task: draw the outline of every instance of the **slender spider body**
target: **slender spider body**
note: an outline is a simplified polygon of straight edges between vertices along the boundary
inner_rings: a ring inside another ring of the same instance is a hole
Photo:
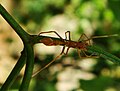
[[[44,38],[39,41],[47,46],[54,46],[61,45],[65,45],[65,39],[64,41],[58,40],[54,40],[50,38]]]
[[[84,50],[88,50],[85,48],[89,45],[86,41],[86,43],[80,42],[82,41],[78,42],[64,39],[60,40],[54,40],[50,38],[44,38],[39,41],[47,46],[56,46],[60,45],[68,47],[73,48]]]
[[[93,56],[93,54],[89,55],[88,55],[84,52],[87,51],[87,46],[90,46],[91,44],[90,40],[94,38],[102,38],[106,37],[117,36],[116,34],[114,35],[110,35],[98,36],[94,36],[90,38],[89,38],[84,34],[81,35],[78,41],[72,41],[70,37],[70,31],[65,32],[65,39],[64,39],[55,31],[49,31],[47,32],[43,32],[39,33],[39,35],[49,33],[55,33],[59,38],[59,40],[54,40],[51,38],[44,38],[40,40],[40,43],[42,43],[46,45],[47,46],[59,46],[57,45],[63,46],[62,52],[56,57],[46,65],[42,68],[36,72],[34,73],[32,77],[33,77],[46,68],[56,60],[60,57],[62,56],[62,54],[68,55],[67,54],[70,48],[74,48],[77,49],[78,54],[81,59],[81,57],[80,52],[81,54],[81,52],[86,56],[82,58],[84,58],[99,57],[97,56]],[[65,52],[65,47],[67,47],[67,49],[65,53],[64,50]],[[83,36],[85,39],[86,40],[83,40]]]
[[[89,44],[86,42],[84,42],[84,43],[80,41],[81,42],[71,41],[66,41],[65,44],[67,47],[74,48],[82,50],[88,50],[86,48]]]

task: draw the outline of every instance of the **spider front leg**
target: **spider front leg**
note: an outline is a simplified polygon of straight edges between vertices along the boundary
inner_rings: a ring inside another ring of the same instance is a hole
[[[82,41],[80,42],[84,42],[88,41],[89,45],[91,45],[90,39],[87,37],[87,35],[83,33],[78,40],[78,42]],[[81,39],[86,38],[86,41],[85,39],[83,40]]]
[[[40,32],[38,35],[50,33],[55,33],[59,38],[63,40],[63,38],[55,31],[48,31],[46,32]]]
[[[80,58],[96,58],[97,57],[98,59],[98,56],[94,56],[94,53],[93,53],[90,55],[86,54],[85,50],[86,51],[87,51],[86,47],[92,44],[91,43],[90,40],[92,40],[88,38],[86,34],[82,34],[79,39],[78,42],[81,42],[83,44],[84,48],[84,49],[79,50],[81,49],[77,49],[78,54]],[[83,53],[84,55],[84,57],[82,57],[80,53]],[[87,39],[86,40],[82,40],[83,37]],[[88,45],[87,46],[85,45],[87,42],[88,40]]]
[[[67,41],[67,32],[68,34],[68,41],[71,41],[70,32],[71,31],[67,31],[66,33],[65,31],[65,38]],[[69,46],[64,54],[67,55],[70,48]],[[62,51],[64,52],[65,48],[65,46],[64,46]]]

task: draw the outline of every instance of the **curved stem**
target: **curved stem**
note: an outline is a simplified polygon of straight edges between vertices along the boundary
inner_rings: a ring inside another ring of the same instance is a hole
[[[25,73],[22,84],[20,90],[23,91],[27,91],[28,89],[28,88],[32,74],[34,62],[33,48],[31,47],[33,47],[31,43],[29,42],[31,37],[30,36],[27,32],[25,32],[21,26],[16,22],[10,14],[6,11],[4,7],[0,4],[0,13],[2,16],[10,25],[18,35],[19,35],[23,42],[24,46],[26,50],[27,57],[26,68]],[[9,81],[10,80],[7,80],[8,82],[5,83],[9,83]],[[14,77],[13,74],[12,77]],[[16,70],[18,69],[13,69]],[[3,91],[5,91],[4,89]]]
[[[0,91],[7,91],[14,81],[17,76],[21,70],[25,63],[26,58],[26,54],[25,49],[21,54],[21,55],[18,61],[12,71],[7,79],[1,88],[1,90]]]
[[[30,38],[30,35],[26,32],[24,30],[15,20],[16,19],[12,19],[14,18],[6,11],[4,7],[0,4],[0,13],[2,16],[10,25],[19,36],[22,40],[23,42],[27,42]]]
[[[34,65],[34,58],[33,47],[31,45],[27,44],[24,46],[26,47],[27,57],[26,65],[24,77],[20,88],[19,91],[28,91],[29,84],[31,79]]]

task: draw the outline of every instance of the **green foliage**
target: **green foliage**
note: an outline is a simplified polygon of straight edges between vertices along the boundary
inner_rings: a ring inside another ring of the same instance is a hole
[[[57,24],[62,26],[63,27],[58,30],[62,31],[61,29],[65,30],[70,28],[76,26],[73,32],[72,38],[78,38],[82,34],[80,33],[85,33],[91,36],[97,35],[116,34],[120,34],[120,11],[119,13],[120,5],[120,1],[118,0],[18,0],[14,0],[14,5],[12,9],[12,14],[16,19],[17,20],[24,25],[27,31],[33,34],[42,31],[40,30],[45,31],[51,29],[47,26],[52,26],[52,23],[55,22],[53,25],[56,23],[55,21],[51,22],[51,20],[56,20],[56,17],[59,17],[61,20],[65,19],[63,23]],[[117,87],[114,84],[120,80],[120,74],[116,75],[117,74],[116,70],[117,66],[116,65],[114,69],[116,73],[111,72],[114,65],[105,60],[111,58],[107,56],[106,58],[106,51],[102,56],[103,58],[105,54],[106,59],[99,58],[96,62],[97,62],[94,66],[92,71],[87,71],[96,76],[97,77],[91,80],[80,80],[80,86],[79,88],[84,90],[87,91],[95,91],[96,88],[97,90],[98,91],[103,91],[108,88],[115,88],[117,91]],[[55,86],[58,81],[56,77],[60,72],[59,71],[54,73],[56,75],[47,75],[51,73],[47,70],[39,75],[36,79],[35,82],[35,87],[33,87],[34,91],[54,91],[56,90]],[[113,38],[95,39],[94,38],[94,43],[100,45],[101,49],[105,50],[119,57],[120,57],[120,37],[111,37]],[[41,55],[37,54],[36,56],[35,54],[35,63],[38,64],[43,67],[46,64],[53,59],[54,55],[53,53],[51,56],[47,53],[44,59],[44,64]],[[78,56],[76,52],[72,52],[70,56],[68,53],[68,56],[72,58],[77,62],[77,60],[80,60],[76,55]],[[111,74],[105,77],[101,72],[104,70],[105,67]],[[23,40],[29,42],[25,39],[27,39],[25,35],[18,32],[18,33]],[[65,57],[63,57],[57,62],[64,65],[63,62]],[[38,40],[34,40],[30,39],[29,35],[27,35],[29,40],[33,41],[31,42],[35,42]],[[101,52],[93,47],[93,49],[91,50],[97,51],[102,54]],[[9,39],[8,37],[8,42],[13,42],[10,37]],[[39,76],[43,75],[41,76],[45,78],[41,80],[40,80]],[[75,22],[72,21],[72,24],[69,24],[70,20],[75,20]],[[52,76],[56,79],[49,80]],[[63,24],[67,24],[71,26],[67,26]],[[117,63],[114,59],[114,56],[112,60],[113,60]],[[53,64],[54,67],[57,64]],[[20,69],[17,68],[18,72]],[[61,17],[60,16],[64,17],[61,19]],[[116,85],[119,87],[119,84]],[[20,67],[23,65],[19,65]],[[51,28],[54,29],[54,27]]]
[[[100,76],[100,77],[92,79],[93,80],[80,80],[81,86],[81,88],[85,90],[86,91],[97,91],[95,90],[100,91],[104,91],[108,88],[112,86],[114,86],[115,83],[113,79],[109,77]]]

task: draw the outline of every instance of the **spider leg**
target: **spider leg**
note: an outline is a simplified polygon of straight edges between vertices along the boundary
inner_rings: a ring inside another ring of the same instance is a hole
[[[67,34],[68,32],[68,40],[70,40],[71,42],[70,31],[67,31],[66,33],[65,31],[65,36],[67,41]]]
[[[96,54],[94,53],[93,53],[89,55],[88,56],[84,50],[81,50],[81,52],[86,56],[81,58],[99,58],[99,56],[93,54]]]
[[[77,49],[78,55],[80,59],[82,58],[80,54],[81,50],[79,49]]]
[[[88,38],[86,34],[83,33],[78,40],[79,43],[80,41],[84,42],[88,41],[89,45],[91,45],[91,44],[90,40],[92,40]],[[86,40],[82,40],[82,38],[86,38]]]
[[[45,32],[40,32],[38,35],[49,33],[55,33],[60,39],[64,39],[55,31],[49,31]]]
[[[63,55],[61,54],[56,57],[51,61],[42,68],[37,71],[34,73],[33,73],[32,77],[34,77],[39,73],[48,67],[59,58]]]
[[[68,34],[68,40],[71,41],[70,32],[71,31],[67,31],[66,33],[65,31],[65,38],[67,41],[67,32]],[[67,55],[70,48],[69,46],[64,54]]]

